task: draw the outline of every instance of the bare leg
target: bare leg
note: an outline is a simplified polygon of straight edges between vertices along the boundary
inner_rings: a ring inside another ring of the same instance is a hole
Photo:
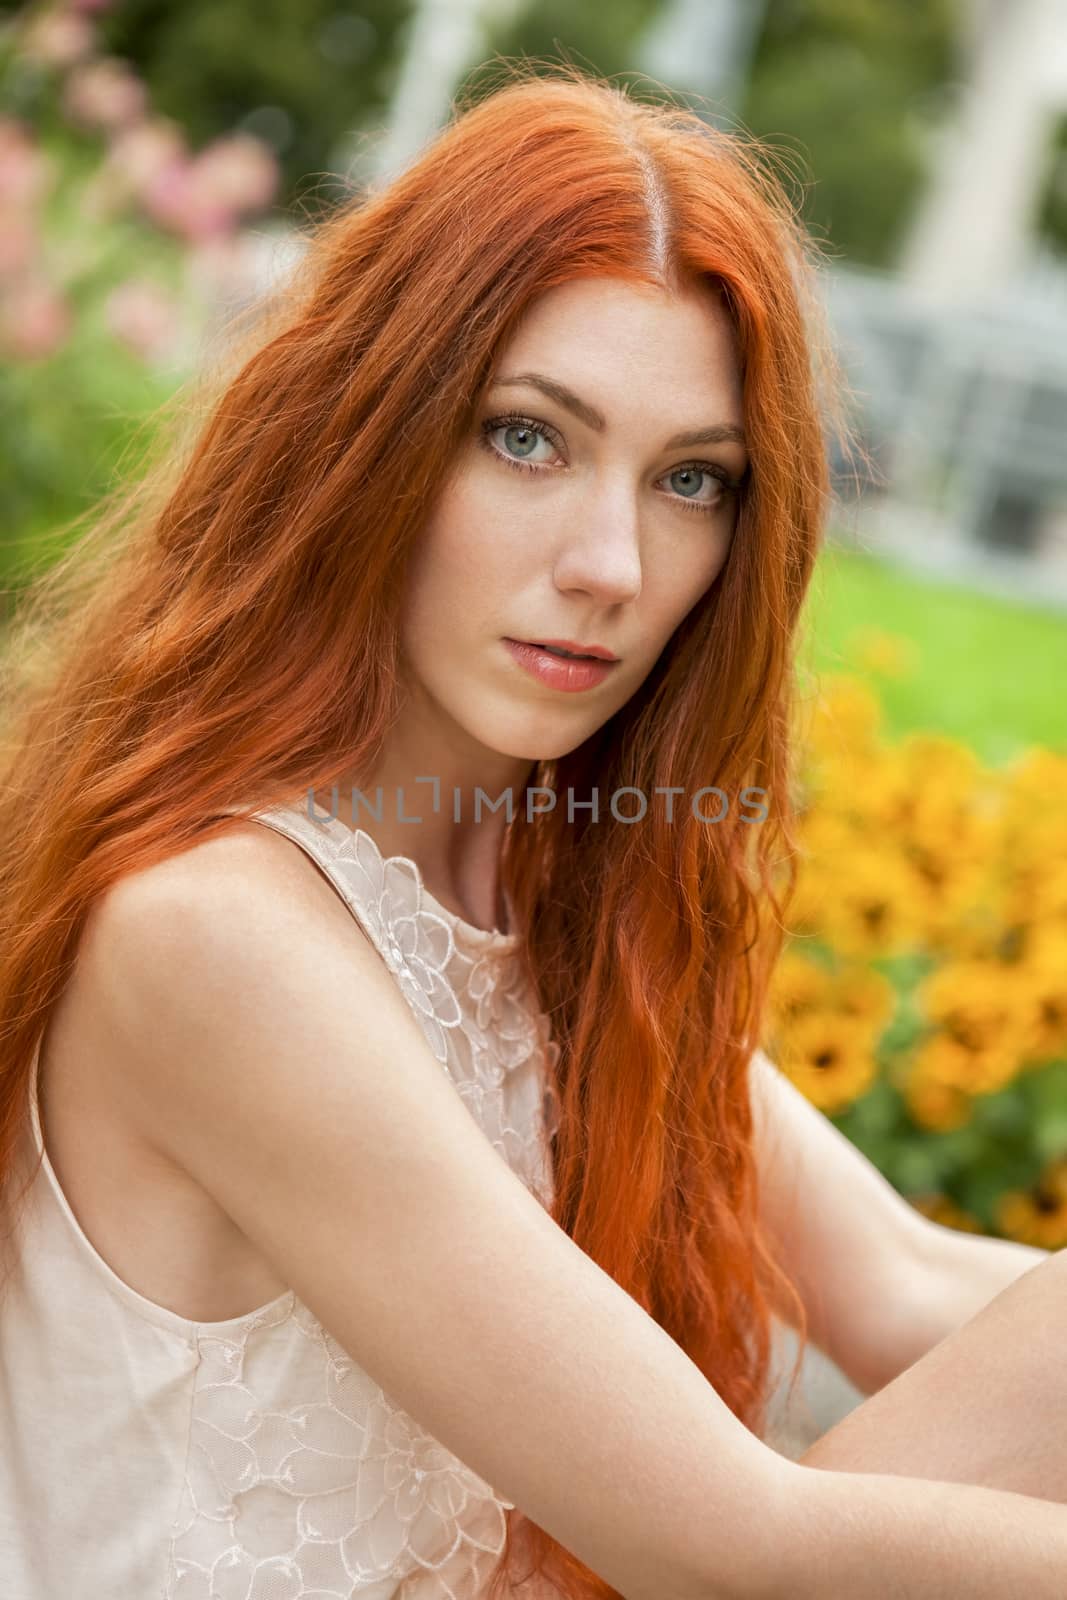
[[[1067,1253],[1057,1252],[1010,1285],[976,1316],[942,1341],[893,1381],[858,1405],[798,1459],[801,1465],[834,1470],[865,1471],[989,1486],[1067,1504]]]

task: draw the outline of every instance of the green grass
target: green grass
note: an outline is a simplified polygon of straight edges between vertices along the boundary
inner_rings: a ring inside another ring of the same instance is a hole
[[[893,739],[915,730],[934,730],[962,739],[988,764],[999,765],[1020,749],[1034,744],[1067,750],[1067,614],[1003,600],[954,584],[908,573],[873,556],[828,543],[819,562],[808,600],[801,653],[804,666],[819,675],[850,671],[872,683],[884,708],[886,730]],[[907,676],[876,675],[857,663],[864,630],[889,633],[910,642],[916,654]]]

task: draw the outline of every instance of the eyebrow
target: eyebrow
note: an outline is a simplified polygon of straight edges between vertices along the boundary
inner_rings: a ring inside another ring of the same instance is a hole
[[[596,432],[602,432],[607,425],[603,415],[558,381],[537,372],[523,372],[494,378],[488,387],[531,386],[539,390]],[[684,448],[705,444],[724,443],[736,443],[745,448],[746,442],[743,430],[734,424],[717,424],[704,428],[678,433],[666,442],[665,449]]]

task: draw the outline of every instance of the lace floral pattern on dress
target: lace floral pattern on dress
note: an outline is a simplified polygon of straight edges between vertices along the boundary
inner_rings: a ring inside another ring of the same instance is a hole
[[[180,1600],[330,1600],[409,1593],[398,1586],[408,1578],[419,1580],[418,1594],[457,1600],[477,1595],[503,1547],[507,1503],[391,1401],[295,1298],[231,1338],[202,1334],[199,1341],[200,1364],[183,1500],[173,1532],[167,1597]]]
[[[503,1547],[508,1502],[418,1425],[340,1346],[293,1294],[226,1329],[197,1329],[199,1359],[184,1487],[172,1534],[164,1600],[470,1600],[481,1593]],[[517,936],[474,929],[427,895],[415,862],[403,857],[383,858],[371,836],[336,821],[313,820],[303,809],[284,807],[257,816],[301,844],[330,877],[386,961],[433,1051],[486,1136],[544,1205],[553,1202],[550,1141],[559,1117],[553,1074],[559,1051],[524,974]]]

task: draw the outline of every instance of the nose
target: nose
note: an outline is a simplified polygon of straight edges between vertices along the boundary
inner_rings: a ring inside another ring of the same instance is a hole
[[[641,593],[642,579],[639,514],[633,491],[621,482],[613,489],[605,491],[603,485],[579,502],[568,506],[568,529],[557,549],[553,577],[560,591],[581,591],[605,605],[634,599]]]

